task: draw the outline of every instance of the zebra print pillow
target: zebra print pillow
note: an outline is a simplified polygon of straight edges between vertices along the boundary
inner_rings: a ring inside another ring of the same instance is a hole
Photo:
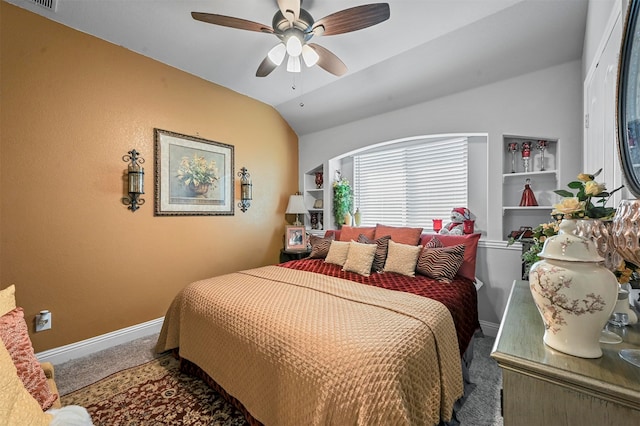
[[[387,235],[374,240],[369,239],[366,235],[360,234],[358,238],[358,243],[372,244],[376,244],[377,247],[375,253],[373,262],[371,270],[374,272],[381,272],[383,271],[388,251],[388,246],[391,236]]]
[[[312,247],[311,252],[309,256],[310,258],[325,259],[328,253],[331,243],[335,239],[333,234],[328,237],[323,238],[313,235],[310,236],[310,242]]]
[[[420,254],[416,266],[416,272],[442,282],[450,283],[457,273],[464,260],[465,245],[461,244],[454,246],[435,248],[425,247]]]

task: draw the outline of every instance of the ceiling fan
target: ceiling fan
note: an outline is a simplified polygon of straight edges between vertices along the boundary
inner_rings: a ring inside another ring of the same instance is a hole
[[[367,4],[346,9],[336,12],[316,21],[306,10],[301,8],[302,0],[277,0],[279,9],[275,14],[272,21],[272,27],[244,19],[215,14],[199,12],[190,13],[194,19],[204,22],[233,28],[273,34],[280,39],[280,43],[271,49],[256,71],[256,77],[264,77],[268,75],[282,63],[288,54],[287,71],[292,72],[301,72],[301,67],[300,55],[308,68],[316,64],[328,72],[340,76],[347,72],[347,67],[337,56],[325,48],[315,43],[308,43],[314,36],[342,34],[366,28],[382,22],[388,19],[390,15],[389,4],[383,3]]]

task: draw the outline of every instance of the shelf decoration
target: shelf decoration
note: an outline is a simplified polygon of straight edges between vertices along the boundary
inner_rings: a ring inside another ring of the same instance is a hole
[[[507,145],[508,149],[508,150],[511,154],[511,173],[515,173],[516,172],[515,165],[515,160],[516,152],[520,151],[519,150],[519,146],[517,142],[512,142]]]
[[[541,153],[540,162],[540,171],[545,171],[545,151],[547,147],[547,141],[545,140],[538,140],[537,144],[537,148],[540,152]]]
[[[530,160],[531,142],[527,141],[526,141],[522,143],[522,156],[524,172],[527,173],[530,171]]]
[[[538,204],[534,193],[530,185],[531,181],[530,179],[526,179],[524,188],[519,206],[527,206],[525,207],[534,206],[538,206]]]

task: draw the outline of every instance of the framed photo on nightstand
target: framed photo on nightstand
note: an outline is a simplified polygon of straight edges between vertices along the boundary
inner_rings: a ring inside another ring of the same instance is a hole
[[[285,233],[285,250],[290,251],[300,250],[301,251],[307,251],[307,244],[306,231],[304,226],[287,226]]]

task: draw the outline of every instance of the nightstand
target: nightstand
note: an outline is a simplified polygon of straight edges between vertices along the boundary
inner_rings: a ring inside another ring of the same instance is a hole
[[[281,249],[280,254],[280,263],[281,263],[293,260],[299,260],[308,257],[312,250],[291,250]]]

